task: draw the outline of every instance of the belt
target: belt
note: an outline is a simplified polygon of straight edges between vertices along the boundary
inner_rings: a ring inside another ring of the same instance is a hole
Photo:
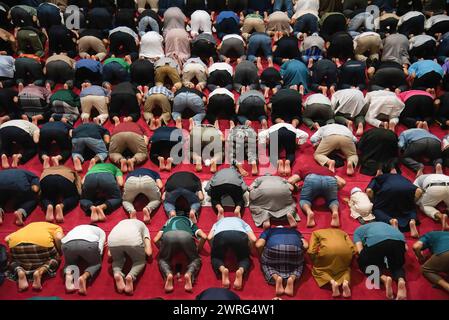
[[[449,182],[436,182],[434,183],[430,183],[424,188],[427,189],[430,187],[435,186],[449,186]]]

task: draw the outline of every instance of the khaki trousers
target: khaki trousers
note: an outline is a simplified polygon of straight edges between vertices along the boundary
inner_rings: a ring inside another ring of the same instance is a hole
[[[110,160],[114,163],[119,164],[121,159],[124,159],[123,152],[126,150],[128,150],[135,155],[132,157],[136,160],[136,164],[140,164],[147,160],[148,156],[147,146],[145,142],[144,136],[138,134],[133,132],[122,132],[112,135],[110,142],[109,150],[109,154]]]
[[[358,158],[355,144],[351,138],[346,136],[338,135],[331,135],[322,139],[314,154],[314,159],[321,165],[323,166],[331,159],[327,157],[331,153],[336,150],[340,150],[347,159],[348,162],[352,162],[354,166],[357,166]]]
[[[164,122],[167,125],[171,118],[171,105],[167,97],[163,94],[152,94],[146,98],[143,115],[144,118],[147,123],[154,119],[153,110],[158,107],[160,107],[162,111],[161,118]]]

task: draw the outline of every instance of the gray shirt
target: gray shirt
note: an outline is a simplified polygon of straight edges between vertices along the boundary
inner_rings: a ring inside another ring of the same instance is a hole
[[[259,91],[257,90],[250,90],[240,95],[238,102],[240,104],[246,99],[251,97],[255,97],[260,99],[264,101],[265,101],[264,95]]]
[[[13,57],[9,56],[0,56],[0,76],[3,77],[10,78],[14,78],[15,66],[15,60]]]
[[[230,184],[238,186],[240,186],[244,192],[245,191],[249,188],[248,187],[244,181],[242,176],[233,168],[226,168],[217,172],[206,185],[205,190],[208,193],[211,188],[212,187],[217,186],[225,184]]]
[[[409,41],[406,36],[402,34],[396,33],[397,34],[392,34],[386,37],[383,41],[383,49],[381,61],[392,61],[401,64],[401,65],[406,64],[410,64],[408,51],[409,49]]]

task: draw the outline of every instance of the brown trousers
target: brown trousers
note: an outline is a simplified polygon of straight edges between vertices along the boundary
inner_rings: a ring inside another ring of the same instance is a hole
[[[165,65],[159,67],[155,69],[155,84],[158,85],[163,85],[168,77],[173,84],[173,85],[178,87],[178,89],[181,88],[181,79],[176,68],[171,67],[167,65]]]
[[[346,136],[338,135],[331,135],[322,139],[314,154],[314,159],[321,165],[323,166],[331,159],[327,157],[331,153],[336,150],[340,150],[347,159],[348,163],[350,160],[356,167],[358,162],[358,158],[355,144],[351,138]]]
[[[437,284],[442,278],[440,274],[442,273],[449,274],[449,251],[444,252],[438,255],[432,255],[430,259],[425,262],[422,267],[422,272],[424,277],[434,284]]]
[[[95,53],[96,51],[96,56],[100,61],[104,59],[105,58],[107,54],[107,50],[103,41],[93,36],[85,36],[81,38],[80,37],[78,44],[79,56],[82,58],[88,58],[89,54],[87,53],[92,49]]]
[[[167,125],[171,118],[171,105],[167,97],[163,94],[153,94],[147,97],[145,102],[144,107],[143,117],[147,123],[154,119],[153,111],[156,107],[160,107],[162,111],[161,118],[164,122]]]
[[[126,150],[128,150],[135,155],[132,157],[136,160],[136,164],[140,164],[148,159],[148,153],[147,146],[145,142],[144,136],[138,134],[133,132],[122,132],[112,135],[110,142],[109,151],[109,156],[111,161],[116,164],[119,164],[121,159],[124,159],[123,152]]]

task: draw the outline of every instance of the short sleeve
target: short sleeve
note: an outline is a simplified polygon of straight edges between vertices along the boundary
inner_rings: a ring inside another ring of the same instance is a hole
[[[149,230],[146,226],[146,225],[142,223],[141,225],[141,229],[142,239],[143,240],[146,238],[150,239],[150,234]]]
[[[266,229],[268,230],[264,230],[260,236],[260,240],[261,239],[267,240],[269,237],[271,233],[271,229]]]
[[[419,237],[419,241],[423,243],[423,248],[422,246],[423,251],[425,249],[429,249],[430,245],[430,236],[428,232],[427,234],[426,234],[420,238]]]
[[[361,242],[363,243],[363,233],[364,233],[362,229],[362,228],[359,227],[359,228],[355,230],[353,237],[354,241],[354,243]]]
[[[106,135],[110,135],[109,129],[108,131],[106,128],[105,128],[101,126],[99,126],[100,133],[102,136]]]
[[[54,225],[50,227],[49,226],[49,231],[53,239],[54,239],[57,233],[61,233],[61,234],[63,233],[63,229],[59,226],[58,225]]]
[[[115,177],[118,177],[123,176],[123,172],[118,168],[114,166],[115,168]]]
[[[196,233],[199,229],[197,225],[198,224],[192,223],[191,227],[192,231],[193,234],[197,234]]]
[[[242,220],[242,224],[244,229],[246,233],[251,232],[253,231],[251,227],[245,222]]]

